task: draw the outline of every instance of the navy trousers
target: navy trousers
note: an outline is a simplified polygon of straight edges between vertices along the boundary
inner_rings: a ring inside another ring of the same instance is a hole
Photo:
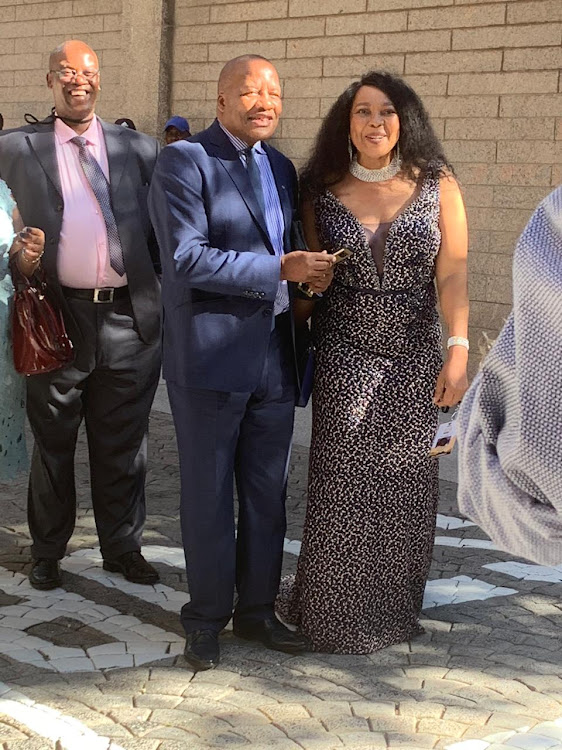
[[[271,617],[280,580],[284,537],[286,528],[285,505],[287,475],[293,426],[295,397],[295,377],[288,315],[283,315],[271,334],[269,349],[259,385],[253,393],[217,391],[182,387],[170,381],[167,385],[177,436],[181,475],[181,521],[190,600],[182,609],[181,620],[187,633],[201,629],[222,630],[232,616],[239,623]],[[235,532],[234,501],[234,481],[236,481],[239,508],[237,536]]]

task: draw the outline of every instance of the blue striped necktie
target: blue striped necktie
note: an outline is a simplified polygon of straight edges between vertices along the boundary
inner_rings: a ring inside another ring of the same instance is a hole
[[[243,150],[246,157],[246,165],[248,174],[251,184],[264,218],[266,214],[265,209],[265,202],[263,190],[259,168],[255,157],[255,153],[252,147]]]
[[[119,276],[123,276],[125,272],[123,253],[117,226],[111,203],[109,184],[98,162],[86,148],[86,139],[77,135],[70,141],[79,147],[79,162],[90,185],[101,210],[107,230],[109,257],[111,266]]]

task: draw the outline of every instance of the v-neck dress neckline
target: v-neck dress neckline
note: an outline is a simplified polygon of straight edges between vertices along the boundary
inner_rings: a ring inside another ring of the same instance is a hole
[[[382,274],[379,273],[376,263],[372,255],[370,246],[364,230],[364,226],[350,208],[330,190],[326,190],[326,194],[334,200],[348,216],[355,226],[362,241],[363,248],[371,259],[373,272],[373,280],[375,283],[375,288],[384,289],[387,275],[387,262],[392,255],[389,251],[390,244],[394,237],[400,224],[416,206],[416,205],[423,197],[428,181],[426,177],[419,186],[416,187],[417,196],[414,193],[410,201],[389,224],[385,240],[383,254],[383,263]]]

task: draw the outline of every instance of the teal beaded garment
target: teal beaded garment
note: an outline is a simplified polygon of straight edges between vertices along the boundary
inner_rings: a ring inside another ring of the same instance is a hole
[[[13,286],[8,266],[10,249],[14,236],[12,214],[15,204],[6,183],[0,179],[0,389],[0,481],[8,481],[27,467],[27,459],[24,430],[25,416],[25,379],[14,371],[11,341],[11,316],[13,300]]]

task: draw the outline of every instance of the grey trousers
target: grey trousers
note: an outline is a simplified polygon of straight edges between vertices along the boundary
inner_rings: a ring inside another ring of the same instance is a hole
[[[148,419],[160,372],[160,340],[147,344],[142,342],[135,328],[130,299],[126,297],[111,303],[96,304],[90,301],[67,299],[82,334],[82,342],[76,347],[74,364],[53,373],[28,377],[27,400],[28,416],[35,439],[28,491],[28,521],[33,542],[32,553],[33,558],[61,559],[74,529],[76,510],[74,457],[79,426],[84,418],[87,435],[90,465],[92,502],[102,555],[108,559],[139,549],[146,514],[144,488],[146,470]]]

